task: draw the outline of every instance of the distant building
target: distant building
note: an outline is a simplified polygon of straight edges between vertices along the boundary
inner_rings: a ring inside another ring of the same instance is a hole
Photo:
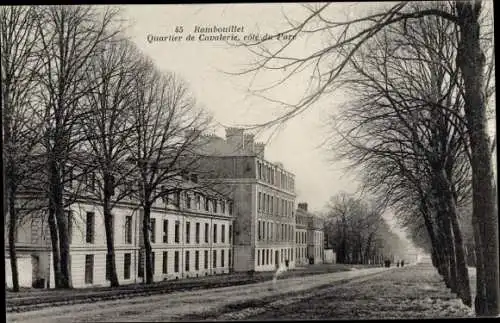
[[[297,221],[299,221],[306,224],[307,238],[307,259],[315,264],[319,264],[323,263],[324,255],[324,220],[321,218],[307,211],[307,207],[308,207],[307,203],[299,203],[297,210]]]
[[[296,214],[296,247],[297,263],[302,265],[309,264],[308,251],[308,233],[307,229],[309,216],[307,214],[304,210],[308,211],[307,210],[307,205],[303,203],[299,203],[298,208]]]
[[[235,254],[234,265],[234,271],[264,271],[275,270],[276,266],[288,260],[290,268],[295,267],[295,204],[294,175],[285,169],[282,164],[268,162],[264,156],[265,144],[254,142],[254,136],[250,134],[245,134],[243,129],[237,128],[227,128],[225,139],[215,136],[205,136],[207,141],[201,153],[207,156],[201,160],[202,173],[206,174],[204,181],[212,181],[218,185],[221,190],[225,190],[234,201],[235,230],[234,243]]]

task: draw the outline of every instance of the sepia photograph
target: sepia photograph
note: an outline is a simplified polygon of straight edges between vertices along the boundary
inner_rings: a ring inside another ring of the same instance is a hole
[[[67,322],[147,322],[427,319],[499,318],[500,312],[499,237],[493,0],[461,0],[453,1],[250,3],[0,5],[0,38],[5,295],[6,322],[32,323]]]

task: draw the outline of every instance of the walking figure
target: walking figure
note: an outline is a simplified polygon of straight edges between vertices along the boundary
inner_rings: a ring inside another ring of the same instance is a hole
[[[276,267],[277,269],[273,276],[273,289],[276,289],[277,280],[279,275],[280,275],[288,270],[288,260],[286,260],[285,263],[281,263],[281,264],[276,263]]]
[[[397,265],[398,268],[400,263],[400,262],[398,260]]]
[[[401,267],[405,266],[404,265],[404,260],[402,260],[401,263]]]

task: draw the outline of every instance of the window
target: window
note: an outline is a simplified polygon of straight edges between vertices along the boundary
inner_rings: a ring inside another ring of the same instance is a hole
[[[229,242],[232,243],[233,243],[233,238],[232,225],[229,225]]]
[[[180,191],[177,191],[173,194],[175,194],[174,201],[174,205],[178,207],[180,206]]]
[[[190,269],[190,253],[191,252],[187,251],[185,253],[185,271],[189,271]]]
[[[223,223],[221,226],[221,243],[225,243],[225,226]]]
[[[233,203],[231,202],[229,202],[229,215],[232,215],[233,213]]]
[[[214,224],[213,227],[213,243],[217,243],[217,224]]]
[[[95,218],[95,214],[92,212],[87,212],[86,215],[86,242],[89,243],[94,243],[94,232]]]
[[[130,279],[131,269],[131,253],[125,253],[124,256],[124,279]]]
[[[218,202],[219,201],[215,200],[213,202],[213,212],[216,213],[218,212]]]
[[[221,201],[221,213],[224,214],[225,214],[226,210],[226,203],[225,201]]]
[[[198,183],[198,174],[191,174],[191,181],[195,183]]]
[[[175,251],[174,256],[174,272],[177,273],[179,272],[179,251]]]
[[[217,266],[217,250],[213,250],[213,268],[216,268]]]
[[[209,209],[209,198],[205,198],[205,211],[207,211],[208,213]]]
[[[268,195],[266,195],[266,212],[269,213],[270,211],[270,196]]]
[[[168,243],[168,220],[164,220],[163,223],[163,243]]]
[[[273,214],[274,198],[272,195],[270,198],[270,213]]]
[[[209,261],[208,257],[209,255],[208,250],[205,250],[204,253],[204,268],[207,269],[208,269],[208,265]]]
[[[270,236],[270,222],[267,222],[267,234],[266,239],[269,240]]]
[[[199,252],[197,249],[195,252],[195,270],[198,271],[199,269]]]
[[[195,241],[198,245],[200,242],[200,223],[197,222],[195,225]]]
[[[177,220],[175,222],[175,229],[174,233],[175,243],[179,243],[180,241],[180,236],[179,232],[180,226],[180,222],[181,221]]]
[[[258,211],[261,211],[262,207],[261,199],[262,197],[262,193],[260,192],[258,192]]]
[[[155,243],[156,241],[156,220],[157,219],[154,218],[150,219],[150,227],[151,233],[150,237],[151,243]]]
[[[228,266],[231,267],[232,267],[232,254],[230,249],[228,252]]]
[[[187,208],[191,208],[192,206],[191,207],[192,200],[190,194],[186,192],[186,206]]]
[[[224,260],[225,256],[225,250],[221,250],[221,267],[224,267],[225,265],[225,258]]]
[[[261,265],[264,265],[265,263],[265,250],[262,250],[262,258]]]
[[[209,241],[209,224],[207,223],[205,223],[205,243],[208,243]]]
[[[125,221],[125,243],[130,244],[132,243],[132,216],[126,216]]]
[[[162,268],[162,272],[163,274],[167,274],[168,272],[168,252],[164,250],[163,255]]]
[[[269,264],[269,249],[266,249],[266,265]]]
[[[152,252],[151,255],[151,265],[153,276],[155,273],[155,252]]]
[[[196,194],[196,207],[199,211],[201,208],[201,196],[198,194]]]
[[[262,221],[262,228],[263,226],[262,235],[262,240],[265,240],[266,236],[266,222],[264,221]]]
[[[144,277],[144,251],[139,251],[138,264],[138,277]]]
[[[93,279],[94,259],[94,255],[86,255],[85,258],[85,283],[87,284],[91,284],[93,283]]]
[[[261,238],[261,222],[259,219],[258,224],[258,239],[260,242]]]
[[[186,243],[190,244],[190,222],[188,222],[190,221],[186,222],[186,235],[185,239]]]

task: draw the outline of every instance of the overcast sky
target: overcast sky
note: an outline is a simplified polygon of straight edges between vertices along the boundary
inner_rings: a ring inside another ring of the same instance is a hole
[[[148,43],[148,37],[176,35],[175,28],[183,26],[183,36],[194,32],[195,26],[204,27],[216,26],[224,27],[233,25],[242,28],[241,37],[251,33],[261,34],[277,32],[287,26],[283,18],[285,14],[299,20],[304,11],[299,4],[213,4],[205,5],[187,4],[185,5],[131,5],[123,7],[123,17],[127,22],[126,34],[142,49],[143,53],[151,57],[161,70],[176,72],[187,81],[199,104],[211,112],[220,125],[216,132],[219,136],[224,136],[223,126],[231,126],[267,121],[280,112],[274,104],[250,94],[248,89],[266,85],[274,80],[270,74],[261,73],[255,78],[248,76],[231,76],[224,73],[242,70],[251,60],[248,50],[232,48],[222,42],[199,41],[161,42]],[[307,202],[312,211],[320,211],[332,196],[342,191],[355,192],[357,184],[352,175],[347,173],[344,164],[333,160],[334,154],[323,143],[329,132],[328,118],[346,98],[338,91],[326,99],[319,102],[309,110],[288,122],[267,144],[265,154],[267,159],[273,162],[281,161],[285,168],[295,174],[297,202]],[[383,4],[377,3],[360,4],[344,3],[332,4],[331,15],[342,20],[377,8]],[[269,94],[274,98],[290,102],[299,99],[308,80],[299,77],[286,87],[280,87]],[[321,39],[317,38],[306,44],[299,44],[293,50],[299,54],[316,45],[321,46]],[[257,140],[268,140],[269,132],[257,136]],[[390,215],[386,215],[390,223],[394,225]]]

